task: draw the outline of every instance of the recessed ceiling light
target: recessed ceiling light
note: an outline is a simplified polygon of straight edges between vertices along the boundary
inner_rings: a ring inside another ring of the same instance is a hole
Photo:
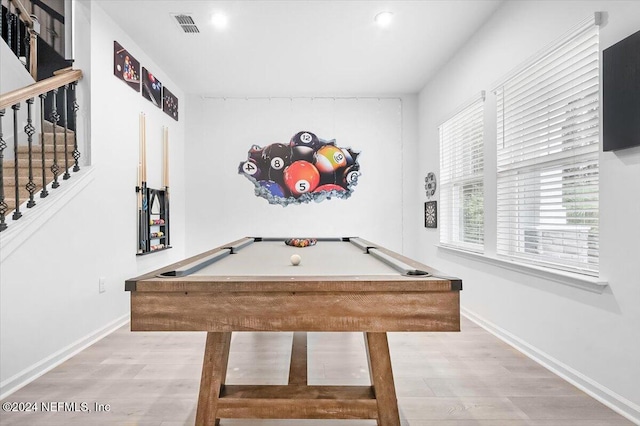
[[[374,21],[381,27],[386,27],[391,23],[393,16],[393,12],[384,11],[379,13],[375,16]]]
[[[211,17],[211,22],[214,27],[218,29],[222,29],[226,28],[228,21],[227,16],[221,13],[214,13]]]

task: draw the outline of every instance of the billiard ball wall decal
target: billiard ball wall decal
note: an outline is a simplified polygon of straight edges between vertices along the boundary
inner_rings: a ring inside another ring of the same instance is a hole
[[[343,148],[336,145],[336,141],[320,139],[311,131],[301,131],[293,135],[287,144],[273,143],[264,147],[253,145],[248,152],[247,159],[239,164],[238,172],[253,182],[255,195],[264,198],[271,204],[278,204],[284,206],[315,201],[319,202],[333,197],[346,199],[351,195],[360,175],[360,166],[357,161],[360,153],[348,148]]]

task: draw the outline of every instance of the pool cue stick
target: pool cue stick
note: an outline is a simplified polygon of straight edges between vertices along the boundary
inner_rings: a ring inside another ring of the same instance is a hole
[[[149,219],[146,213],[146,173],[145,169],[146,165],[146,149],[145,120],[144,113],[140,113],[139,120],[139,154],[138,177],[138,184],[137,191],[139,192],[138,197],[139,233],[138,231],[138,252],[142,253],[147,251],[147,238],[149,227]]]
[[[169,236],[170,232],[169,223],[169,131],[168,127],[164,127],[163,138],[163,184],[165,191],[164,208],[165,212],[164,216],[165,222],[165,247],[170,247],[170,241]]]
[[[142,112],[142,192],[143,202],[142,200],[143,217],[145,224],[143,228],[143,235],[144,251],[146,252],[150,251],[150,242],[149,238],[150,228],[150,219],[148,202],[147,173],[147,154],[146,121],[146,115]]]
[[[145,187],[146,185],[147,164],[146,159],[146,116],[143,112],[141,116],[142,120],[142,176],[142,183]]]
[[[142,244],[142,234],[144,227],[142,221],[142,154],[142,113],[140,113],[139,118],[139,155],[137,171],[137,183],[136,187],[137,199],[138,228],[138,233],[137,252],[140,253],[143,251]]]
[[[168,161],[168,128],[163,126],[163,166],[162,185],[166,190],[168,187],[168,180],[169,182],[168,173],[168,166],[169,168]]]

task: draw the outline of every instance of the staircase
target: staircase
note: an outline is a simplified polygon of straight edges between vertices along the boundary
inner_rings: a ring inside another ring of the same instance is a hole
[[[40,28],[37,18],[26,9],[20,0],[2,0],[0,19],[2,29],[1,36],[15,56],[15,60],[24,63],[22,57],[26,58],[26,66],[35,83],[4,93],[0,93],[0,169],[2,173],[0,180],[0,233],[8,228],[7,219],[18,220],[31,208],[39,204],[39,200],[55,193],[55,189],[72,176],[68,171],[80,171],[78,160],[80,156],[74,131],[63,128],[76,129],[76,117],[79,106],[77,102],[77,83],[82,77],[82,72],[69,67],[71,62],[63,58],[49,46],[45,46],[38,35]],[[2,133],[14,136],[17,146],[9,147]],[[26,111],[26,127],[18,129],[16,123],[25,123],[21,115]],[[34,116],[34,104],[40,108],[39,117]],[[35,134],[35,127],[42,128],[42,134]],[[44,119],[51,119],[51,124]],[[26,209],[21,205],[26,202]]]
[[[75,161],[73,156],[74,146],[74,131],[67,130],[66,157],[67,162],[65,164],[65,147],[64,128],[56,126],[56,154],[55,159],[58,166],[58,180],[65,180],[66,167],[73,169]],[[27,145],[19,145],[18,150],[18,183],[19,199],[21,203],[30,199],[30,193],[28,189],[29,177],[29,154]],[[32,150],[32,178],[34,185],[33,193],[36,200],[41,197],[41,192],[43,185],[42,148],[40,138],[34,135]],[[15,161],[3,161],[3,178],[5,199],[8,209],[6,216],[10,217],[11,212],[15,210],[16,204],[15,196],[16,184],[14,165]],[[45,162],[44,167],[46,185],[54,181],[54,175],[51,169],[54,163],[54,138],[53,127],[51,123],[45,122],[44,135]]]

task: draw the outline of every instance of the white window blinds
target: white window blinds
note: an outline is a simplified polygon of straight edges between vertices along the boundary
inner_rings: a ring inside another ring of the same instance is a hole
[[[598,226],[598,212],[599,96],[599,61],[598,28],[592,19],[500,85],[496,90],[498,127],[497,168],[497,253],[519,261],[597,276],[599,247]]]
[[[439,127],[440,151],[440,240],[441,244],[474,251],[483,251],[484,233],[484,209],[483,172],[484,168],[483,119],[483,107],[484,95],[473,102]]]

